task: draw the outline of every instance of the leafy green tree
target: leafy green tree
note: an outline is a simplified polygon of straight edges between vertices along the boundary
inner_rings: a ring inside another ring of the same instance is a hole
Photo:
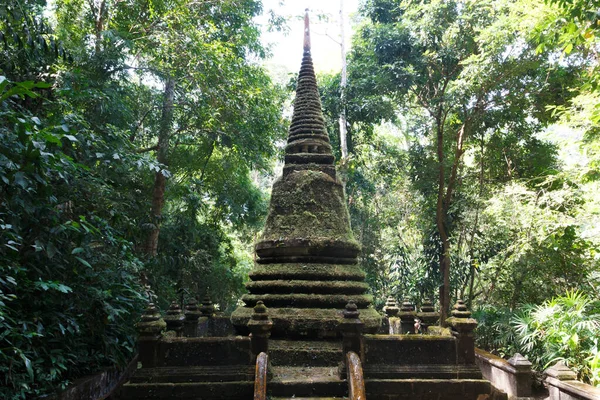
[[[539,169],[523,173],[547,172],[555,161],[543,149],[544,144],[531,138],[542,126],[540,119],[534,119],[541,111],[534,100],[542,91],[552,89],[545,82],[544,66],[546,61],[526,39],[522,30],[519,4],[512,2],[489,3],[481,1],[455,2],[395,2],[384,0],[374,0],[366,3],[361,11],[368,19],[357,34],[349,65],[349,94],[355,84],[364,91],[357,96],[384,98],[374,104],[393,104],[398,112],[418,117],[405,120],[410,124],[405,128],[415,136],[427,138],[415,148],[414,184],[424,193],[426,212],[435,214],[436,239],[430,242],[439,241],[438,256],[434,261],[439,267],[441,280],[440,298],[444,314],[449,307],[452,246],[454,232],[461,214],[460,202],[465,178],[461,174],[465,167],[463,155],[483,141],[486,152],[488,143],[494,143],[496,137],[518,137],[518,153],[524,143],[532,143],[542,156]],[[431,186],[438,187],[434,197],[430,193]],[[506,164],[505,171],[515,167]]]
[[[42,15],[44,3],[14,0],[0,6],[1,49],[0,94],[0,266],[0,351],[3,398],[28,398],[58,391],[77,378],[96,369],[128,363],[135,347],[135,319],[142,308],[144,276],[162,293],[164,302],[180,288],[173,285],[185,279],[193,297],[210,285],[218,300],[226,308],[242,287],[243,271],[250,263],[244,230],[250,238],[266,208],[265,197],[250,177],[252,170],[269,171],[274,139],[283,131],[278,104],[280,92],[250,58],[261,52],[251,18],[258,9],[255,2],[231,2],[215,7],[202,3],[194,10],[184,10],[183,3],[157,3],[154,10],[146,3],[58,1],[51,17],[57,21],[54,31]],[[169,176],[165,220],[167,235],[162,245],[164,266],[138,260],[148,222],[147,199],[158,173]],[[158,133],[164,120],[165,86],[166,72],[174,72],[172,120],[168,123],[168,166],[156,159]],[[195,58],[167,60],[187,53],[183,29],[196,27]],[[162,53],[161,39],[173,45]]]

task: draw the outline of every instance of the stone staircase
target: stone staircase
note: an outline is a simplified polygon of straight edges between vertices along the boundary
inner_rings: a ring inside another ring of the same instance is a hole
[[[254,367],[230,367],[226,368],[206,366],[198,367],[183,366],[181,367],[163,367],[142,369],[138,370],[131,380],[122,387],[117,398],[122,400],[147,399],[188,399],[192,400],[245,399],[252,399],[254,388]]]
[[[347,394],[348,390],[346,381],[339,378],[338,373],[338,365],[342,359],[342,349],[340,341],[305,341],[271,340],[269,344],[269,355],[271,362],[271,371],[272,375],[267,386],[267,393],[271,399],[284,399],[288,398],[299,399],[341,399]]]
[[[186,399],[191,400],[247,400],[253,397],[255,368],[253,364],[249,338],[238,336],[237,337],[185,338],[163,338],[155,344],[156,357],[154,362],[149,362],[135,372],[130,381],[123,385],[117,395],[116,400]]]

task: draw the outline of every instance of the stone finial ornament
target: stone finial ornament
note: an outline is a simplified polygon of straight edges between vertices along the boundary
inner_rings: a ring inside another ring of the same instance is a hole
[[[413,311],[415,310],[415,306],[412,302],[409,297],[404,297],[400,310],[400,311],[405,312]]]
[[[430,300],[432,299],[425,299],[422,304],[421,307],[421,312],[425,313],[434,312],[435,312],[435,309],[432,301]]]
[[[166,328],[166,322],[162,318],[156,306],[152,303],[148,303],[148,304],[143,314],[142,313],[141,321],[137,323],[136,327],[140,336],[145,336],[149,337],[160,336],[161,332]]]
[[[202,302],[202,307],[201,305],[200,310],[201,312],[203,317],[213,317],[215,314],[215,307],[208,294],[206,294],[203,299]]]
[[[523,370],[530,371],[532,366],[532,364],[529,360],[519,353],[515,353],[512,357],[507,360],[509,364],[510,364],[518,370]]]
[[[185,307],[185,318],[186,322],[197,322],[202,313],[199,308],[197,300],[193,297],[188,300],[188,302]]]
[[[421,330],[423,333],[427,333],[429,327],[435,325],[439,319],[439,312],[436,312],[433,303],[430,299],[425,299],[421,306],[421,311],[417,313],[417,317],[421,320]]]
[[[268,353],[268,340],[271,334],[273,323],[269,317],[267,308],[262,301],[258,301],[253,310],[252,316],[247,325],[251,333],[251,344],[253,353],[255,356],[263,352]]]
[[[179,304],[175,299],[171,303],[169,308],[164,319],[166,323],[167,330],[174,331],[179,335],[183,327],[184,321],[185,321],[185,317]]]
[[[453,307],[451,314],[453,317],[460,318],[470,318],[471,314],[471,313],[467,308],[466,304],[465,303],[462,299],[458,299],[454,306]]]
[[[309,8],[305,9],[304,26],[304,42],[303,47],[304,51],[310,51],[311,49],[310,34],[310,27],[309,20],[308,9]]]
[[[350,300],[346,305],[344,310],[343,312],[344,320],[353,319],[359,319],[360,311],[359,313],[358,308],[356,304],[353,300]]]
[[[388,317],[393,317],[397,316],[397,315],[400,310],[397,306],[396,300],[392,296],[388,296],[385,306],[383,307],[383,311],[385,312]]]

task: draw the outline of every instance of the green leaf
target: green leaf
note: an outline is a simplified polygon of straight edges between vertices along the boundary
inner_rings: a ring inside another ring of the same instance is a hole
[[[46,246],[46,250],[47,254],[50,259],[54,257],[55,254],[59,252],[55,245],[51,242],[49,242]]]
[[[71,287],[62,284],[58,284],[56,288],[59,291],[63,293],[69,293],[73,291]]]
[[[569,43],[564,49],[564,51],[567,55],[570,54],[573,49],[573,43]]]
[[[21,353],[20,355],[24,362],[30,379],[31,380],[33,381],[34,377],[34,372],[32,366],[31,360]]]
[[[14,174],[14,183],[24,189],[27,189],[29,186],[29,180],[28,180],[23,172],[20,171]]]
[[[75,258],[85,266],[89,268],[92,268],[92,266],[85,260],[81,258],[76,256]]]

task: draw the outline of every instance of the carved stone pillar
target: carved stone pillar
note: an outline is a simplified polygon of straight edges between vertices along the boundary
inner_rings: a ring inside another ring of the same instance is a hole
[[[389,296],[383,309],[387,317],[383,319],[387,324],[387,329],[383,332],[386,334],[400,334],[400,320],[397,316],[400,310],[397,306],[396,300],[391,296]]]
[[[173,300],[168,310],[164,319],[166,323],[167,330],[175,332],[177,336],[181,336],[185,319],[185,317],[177,301]]]
[[[439,319],[439,312],[435,311],[432,301],[429,299],[425,299],[421,306],[421,312],[417,313],[417,317],[421,320],[421,331],[426,334],[428,330],[429,326],[436,325]]]
[[[195,298],[191,298],[188,302],[185,307],[185,315],[184,332],[184,336],[189,337],[197,337],[197,330],[198,320],[201,315],[201,311],[199,310],[197,301]]]
[[[364,323],[360,320],[358,307],[354,301],[350,300],[346,305],[343,313],[343,317],[338,324],[338,329],[342,335],[343,359],[339,369],[340,377],[346,377],[346,354],[350,351],[354,352],[362,359],[364,359],[363,342],[362,334],[364,327]]]
[[[202,301],[202,306],[201,304],[200,310],[203,318],[204,317],[210,318],[214,317],[215,313],[215,307],[208,294],[206,294]]]
[[[267,308],[262,301],[258,301],[256,305],[253,309],[253,312],[247,325],[250,332],[251,342],[251,346],[254,357],[258,356],[262,352],[268,353],[268,341],[271,334],[273,323],[267,312]]]
[[[148,368],[155,367],[157,362],[158,346],[160,340],[162,336],[162,332],[166,329],[166,325],[154,303],[149,303],[142,315],[141,320],[136,326],[137,330],[139,334],[138,343],[139,362],[141,362],[143,368]]]
[[[405,297],[403,301],[402,305],[398,314],[401,322],[400,323],[401,327],[400,330],[402,334],[415,334],[414,326],[416,313],[414,304],[410,300],[408,297]]]
[[[464,364],[475,364],[474,338],[473,331],[477,325],[477,320],[470,318],[471,313],[467,308],[463,300],[457,300],[457,302],[453,308],[451,317],[447,319],[447,323],[450,328],[452,334],[457,340],[457,350],[458,362]]]
[[[522,355],[517,352],[514,356],[508,359],[508,363],[515,368],[516,371],[515,376],[516,380],[515,385],[515,392],[518,397],[527,397],[531,396],[532,388],[532,363]]]

